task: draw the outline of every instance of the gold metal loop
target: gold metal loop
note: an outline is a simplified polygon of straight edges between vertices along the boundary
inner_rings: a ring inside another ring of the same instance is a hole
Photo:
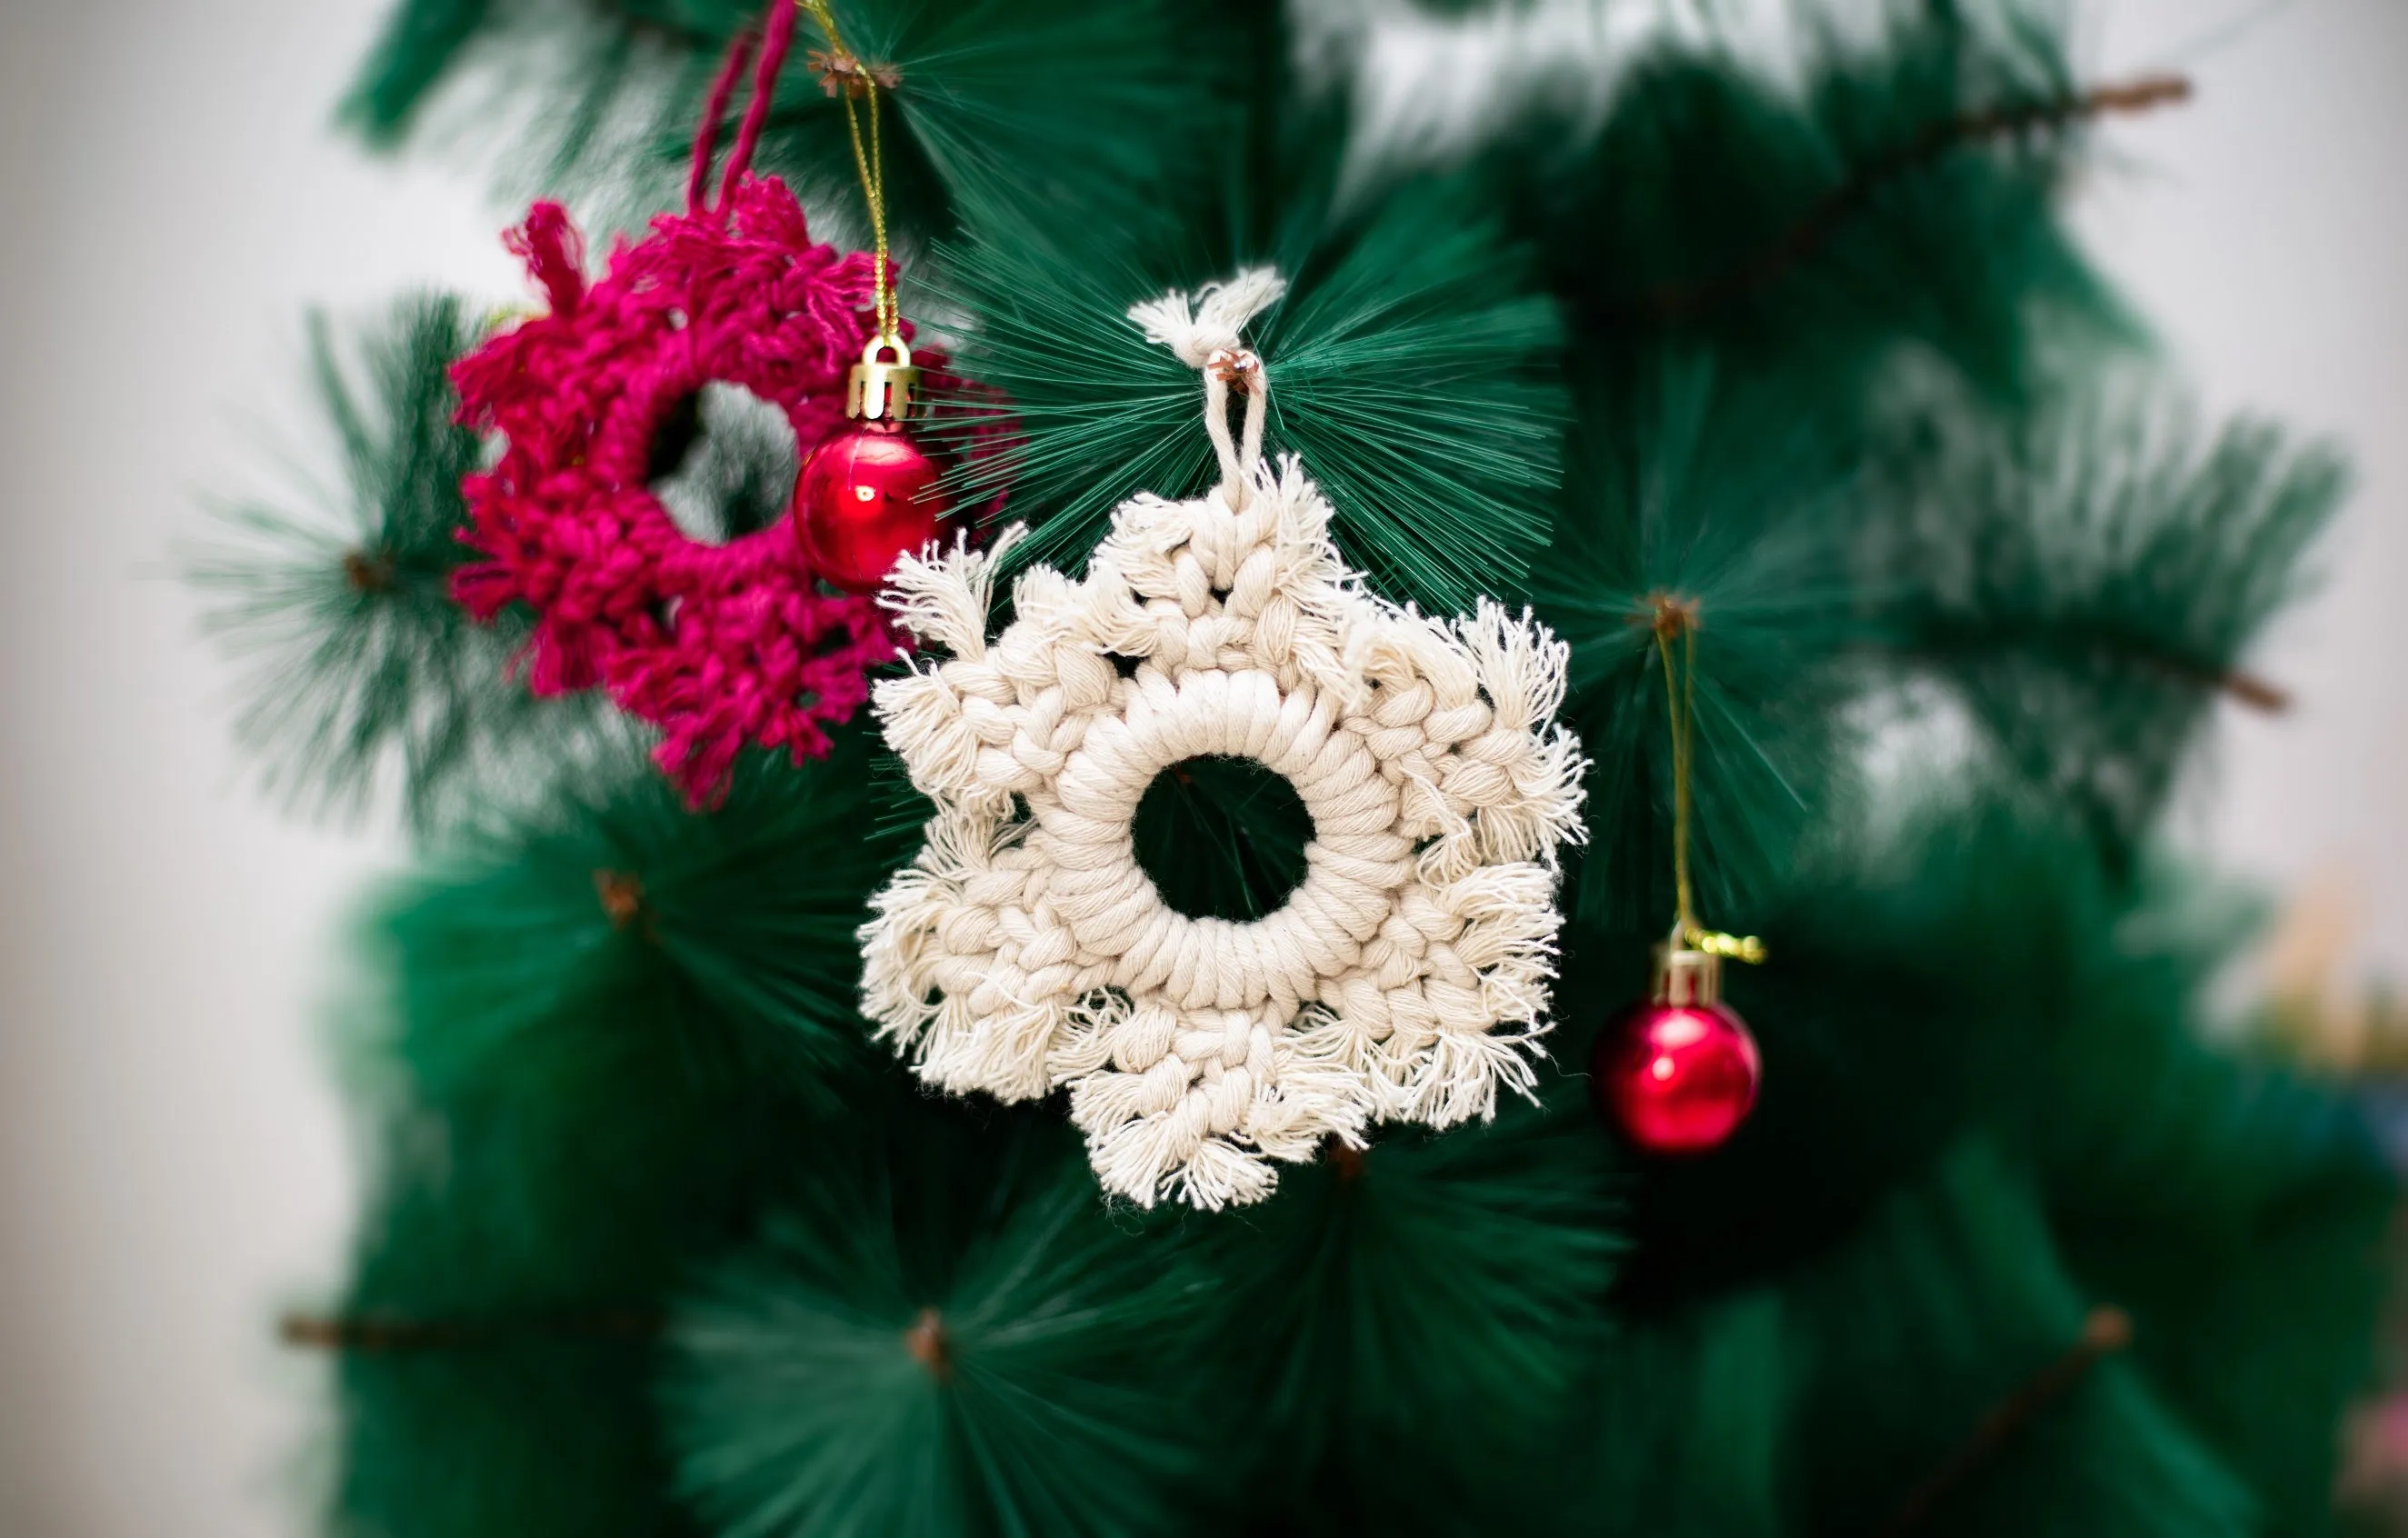
[[[850,370],[846,411],[848,419],[895,423],[910,418],[922,372],[912,365],[910,345],[896,334],[873,334],[865,343],[859,363]],[[892,363],[881,355],[892,352]]]

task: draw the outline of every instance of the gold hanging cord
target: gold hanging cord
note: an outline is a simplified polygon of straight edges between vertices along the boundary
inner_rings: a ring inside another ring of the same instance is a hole
[[[899,319],[892,276],[884,194],[880,96],[881,81],[892,86],[896,78],[886,66],[865,64],[844,42],[828,0],[796,0],[796,4],[817,23],[828,41],[827,51],[810,54],[810,62],[818,67],[824,90],[841,101],[870,222],[875,255],[874,296],[880,341],[899,343]],[[854,98],[865,98],[868,126],[866,139]]]
[[[1765,960],[1766,949],[1757,937],[1742,937],[1705,929],[1696,917],[1689,850],[1693,802],[1692,781],[1693,765],[1692,728],[1695,711],[1697,601],[1666,597],[1656,600],[1653,636],[1661,662],[1667,694],[1673,789],[1673,851],[1677,912],[1671,939],[1674,949],[1689,949],[1756,965]]]

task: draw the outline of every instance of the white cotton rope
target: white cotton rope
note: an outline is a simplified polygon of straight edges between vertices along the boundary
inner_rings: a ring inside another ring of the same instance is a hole
[[[1470,618],[1433,619],[1371,597],[1329,540],[1330,508],[1293,457],[1260,463],[1268,375],[1239,333],[1285,285],[1266,268],[1131,309],[1130,319],[1201,373],[1221,483],[1192,502],[1140,496],[1119,508],[1082,582],[1037,566],[1013,583],[1014,623],[988,640],[996,562],[1021,529],[980,553],[962,541],[901,562],[882,600],[924,642],[950,656],[878,685],[874,705],[887,740],[937,808],[921,855],[881,893],[863,930],[865,1011],[931,1084],[1018,1101],[1065,1086],[1102,1185],[1146,1205],[1171,1195],[1206,1209],[1261,1200],[1276,1183],[1270,1160],[1309,1161],[1332,1139],[1355,1147],[1377,1120],[1446,1126],[1493,1114],[1499,1085],[1527,1094],[1555,957],[1559,846],[1583,838],[1578,745],[1558,724],[1568,651],[1541,626],[1484,600]],[[1131,822],[1155,775],[1183,759],[1216,754],[1254,759],[1291,782],[1314,821],[1305,879],[1279,911],[1250,924],[1173,912],[1136,860]],[[1231,388],[1245,392],[1244,424],[1233,438],[1226,415]]]

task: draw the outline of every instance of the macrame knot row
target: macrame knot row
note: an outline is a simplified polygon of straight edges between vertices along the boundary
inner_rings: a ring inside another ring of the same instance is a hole
[[[1261,1199],[1274,1186],[1273,1160],[1306,1161],[1330,1142],[1359,1148],[1369,1123],[1400,1119],[1440,1127],[1492,1114],[1499,1086],[1527,1092],[1554,963],[1558,848],[1580,838],[1582,757],[1554,715],[1563,697],[1567,649],[1529,620],[1485,602],[1465,619],[1429,618],[1371,597],[1330,542],[1329,507],[1292,456],[1267,467],[1259,456],[1268,373],[1237,330],[1283,291],[1276,274],[1254,269],[1226,284],[1135,307],[1131,319],[1202,374],[1222,482],[1189,502],[1141,496],[1120,507],[1082,581],[1037,566],[1013,583],[1014,623],[989,639],[997,564],[1017,536],[905,560],[883,600],[903,627],[946,656],[877,686],[874,707],[889,741],[936,808],[921,855],[877,898],[865,941],[865,1010],[930,1083],[1025,1100],[1065,1085],[1103,1186],[1145,1204],[1174,1195],[1207,1209]],[[1304,881],[1277,913],[1245,924],[1176,913],[1136,861],[1130,823],[1153,778],[1185,758],[1216,755],[1253,758],[1291,781],[1314,822]],[[1225,413],[1231,387],[1246,395],[1245,426],[1233,439]]]

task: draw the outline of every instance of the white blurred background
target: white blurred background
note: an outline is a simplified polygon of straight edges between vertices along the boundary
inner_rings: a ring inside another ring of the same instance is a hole
[[[202,495],[276,487],[275,445],[308,419],[296,380],[304,304],[358,310],[421,280],[509,297],[519,283],[494,236],[512,215],[455,166],[373,163],[327,130],[331,105],[373,33],[383,0],[0,0],[0,626],[6,626],[0,768],[0,1534],[9,1538],[231,1538],[302,1531],[313,1371],[270,1344],[277,1303],[334,1274],[350,1202],[348,1147],[314,1053],[316,1013],[337,985],[339,927],[363,880],[395,858],[389,841],[291,827],[255,798],[228,747],[228,683],[165,567]],[[2186,838],[2286,893],[2317,892],[2358,923],[2344,961],[2357,977],[2408,979],[2408,5],[2399,0],[2092,0],[2082,36],[2088,77],[2180,67],[2199,81],[2195,105],[2108,130],[2113,151],[2078,201],[2079,223],[2217,408],[2252,406],[2340,437],[2357,454],[2360,489],[2325,555],[2329,585],[2259,653],[2258,670],[2294,690],[2298,707],[2277,719],[2226,710],[2181,820]]]

